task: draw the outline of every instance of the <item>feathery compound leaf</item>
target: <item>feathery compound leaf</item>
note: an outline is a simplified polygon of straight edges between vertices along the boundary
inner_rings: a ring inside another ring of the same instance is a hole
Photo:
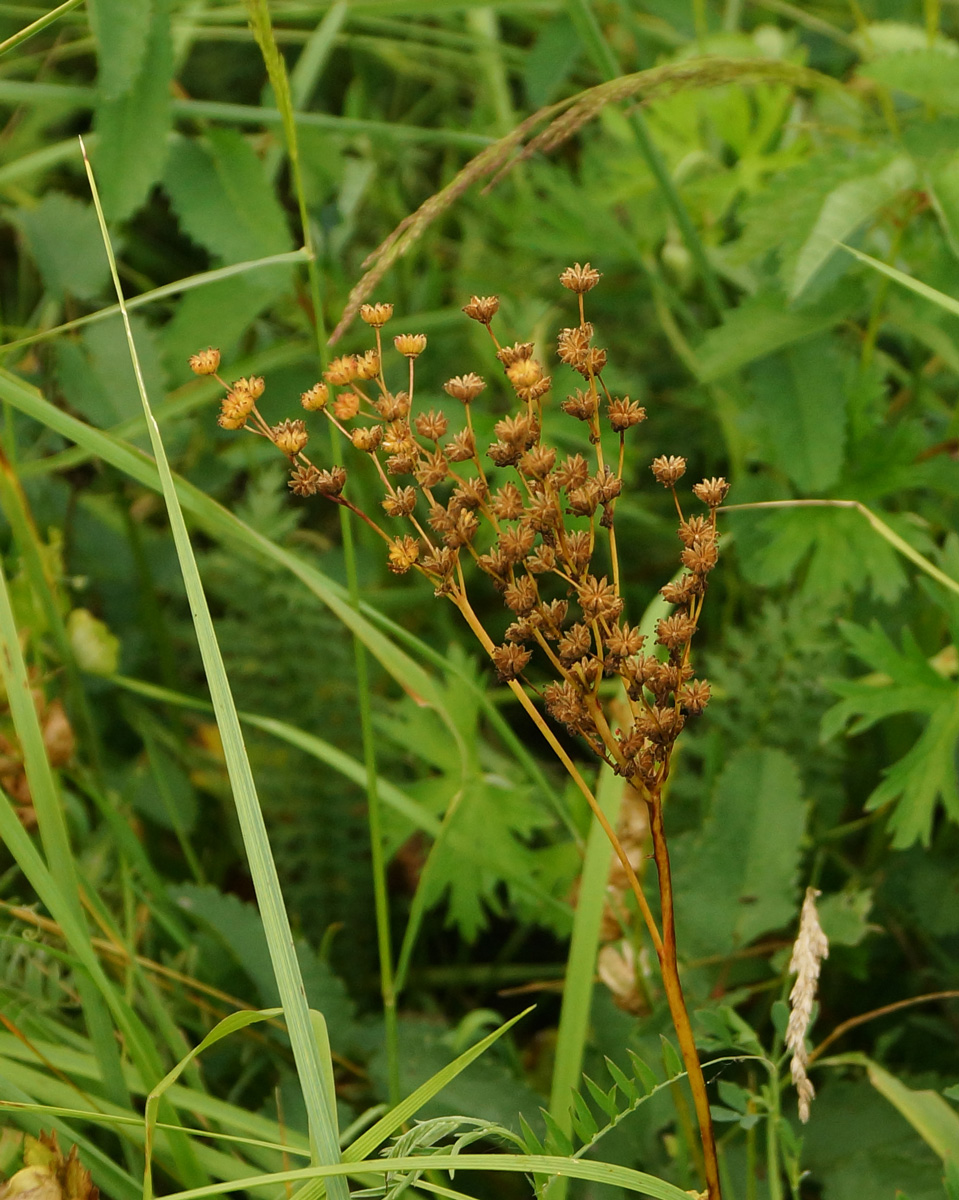
[[[661,1034],[660,1036],[664,1066],[668,1078],[674,1078],[685,1073],[685,1069],[679,1053],[673,1044],[666,1036]]]
[[[582,1142],[587,1142],[597,1133],[599,1126],[586,1101],[579,1092],[575,1091],[572,1094],[572,1117],[573,1129]]]
[[[545,1147],[534,1132],[523,1114],[519,1113],[519,1123],[523,1142],[527,1151],[532,1154],[541,1155],[546,1153]]]
[[[570,1156],[573,1152],[573,1146],[572,1142],[549,1113],[545,1109],[541,1109],[547,1130],[547,1138],[546,1145],[548,1153],[555,1153]]]
[[[641,1085],[646,1093],[653,1091],[658,1085],[659,1081],[653,1069],[631,1049],[627,1048],[627,1053],[632,1064],[635,1078]]]
[[[584,1074],[583,1080],[593,1099],[597,1105],[610,1119],[614,1119],[618,1113],[618,1108],[616,1102],[616,1089],[615,1085],[608,1094],[588,1076]]]
[[[605,1060],[607,1070],[622,1094],[631,1102],[639,1100],[639,1093],[633,1081],[629,1079],[617,1065],[607,1056]]]

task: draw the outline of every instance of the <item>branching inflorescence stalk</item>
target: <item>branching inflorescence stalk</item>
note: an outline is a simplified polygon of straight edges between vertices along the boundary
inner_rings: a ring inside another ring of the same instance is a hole
[[[716,514],[729,489],[723,478],[706,479],[691,489],[707,511],[687,518],[675,489],[687,466],[681,456],[657,457],[651,473],[673,495],[684,574],[661,590],[674,612],[657,623],[654,648],[625,618],[615,526],[615,502],[623,490],[626,432],[646,419],[645,409],[627,397],[613,397],[603,379],[607,351],[594,344],[594,327],[586,318],[585,297],[601,279],[598,270],[578,264],[563,271],[559,281],[578,298],[578,323],[558,334],[558,357],[583,380],[559,406],[585,427],[593,464],[580,452],[561,456],[543,437],[543,404],[553,385],[529,342],[502,346],[492,327],[500,303],[496,297],[473,297],[463,312],[487,329],[517,405],[496,423],[485,467],[478,449],[470,407],[487,385],[475,372],[454,376],[443,385],[447,396],[463,405],[456,432],[443,409],[413,412],[416,361],[427,347],[425,334],[402,334],[394,338],[395,350],[408,361],[402,391],[390,391],[383,368],[383,327],[392,317],[392,304],[365,304],[360,315],[375,332],[376,348],[332,360],[320,381],[300,397],[304,410],[323,413],[355,450],[369,457],[385,491],[382,506],[386,519],[406,521],[412,532],[391,535],[343,494],[348,474],[343,466],[317,467],[304,452],[310,436],[301,418],[268,425],[255,405],[265,387],[262,378],[242,379],[227,387],[218,422],[227,429],[245,429],[272,441],[291,463],[290,489],[298,496],[318,495],[354,511],[384,541],[392,573],[418,572],[455,605],[496,668],[586,799],[618,857],[660,963],[663,985],[693,1096],[702,1143],[708,1200],[721,1200],[718,1165],[706,1087],[681,986],[663,796],[676,740],[688,719],[701,713],[711,697],[707,682],[694,678],[691,650],[711,572],[718,562]],[[629,855],[547,717],[584,741],[598,758],[633,785],[646,805],[658,879],[662,929],[658,926]],[[469,600],[466,565],[487,575],[514,617],[501,644],[495,644]],[[220,354],[211,348],[190,360],[197,374],[217,374]],[[606,679],[619,680],[621,699],[610,697]]]

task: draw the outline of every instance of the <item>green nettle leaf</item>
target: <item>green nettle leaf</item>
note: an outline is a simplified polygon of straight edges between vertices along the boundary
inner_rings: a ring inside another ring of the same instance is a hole
[[[913,97],[934,108],[955,111],[959,108],[959,57],[933,48],[892,54],[861,66],[859,74],[885,86]]]
[[[747,944],[760,934],[787,924],[795,916],[798,865],[808,806],[801,794],[799,772],[792,758],[778,749],[745,748],[729,759],[717,784],[708,815],[699,833],[682,835],[674,841],[674,874],[678,940],[687,954],[721,954]]]
[[[45,289],[49,295],[59,300],[68,295],[87,300],[97,296],[109,278],[109,269],[104,253],[94,208],[60,192],[48,192],[35,207],[19,209],[11,215],[21,232],[39,271]]]
[[[776,291],[765,291],[748,298],[739,306],[726,314],[722,325],[709,331],[698,346],[696,354],[697,372],[701,382],[714,382],[756,360],[831,328],[850,305],[849,290],[842,288],[826,297],[821,304],[793,311],[786,306],[785,296]]]
[[[147,58],[148,35],[153,11],[153,0],[88,0],[87,6],[91,27],[97,47],[98,67],[98,86],[102,100],[113,100],[128,92],[141,73]]]
[[[866,801],[866,811],[873,811],[893,801],[899,801],[888,817],[894,846],[901,849],[918,842],[928,846],[937,802],[941,799],[950,817],[959,823],[959,781],[957,777],[956,748],[959,743],[959,690],[954,682],[935,671],[908,630],[903,633],[903,648],[900,652],[875,622],[869,630],[845,623],[842,629],[855,655],[881,675],[871,675],[857,681],[836,681],[831,686],[843,699],[823,716],[822,737],[831,737],[853,720],[848,732],[854,736],[887,716],[909,712],[930,717],[917,742],[900,760],[885,770],[883,780]]]
[[[844,182],[828,195],[819,211],[813,228],[798,254],[788,288],[790,299],[797,299],[834,254],[842,252],[837,243],[846,240],[866,221],[897,194],[913,184],[916,174],[915,166],[908,156],[900,155],[877,172]]]
[[[844,362],[834,337],[823,334],[755,363],[750,371],[750,379],[757,404],[753,429],[766,442],[769,457],[804,492],[824,491],[837,481],[842,466],[845,441],[846,397],[844,387]]]
[[[279,995],[261,919],[255,905],[242,902],[234,895],[220,893],[215,887],[180,884],[170,888],[170,894],[183,910],[209,929],[224,943],[254,983],[264,1004],[272,1006],[278,1002]],[[353,1006],[342,982],[305,942],[297,942],[296,949],[309,1005],[324,1015],[334,1047],[346,1048],[354,1030]]]
[[[167,136],[172,120],[170,88],[174,64],[169,12],[165,0],[157,0],[149,25],[145,55],[128,89],[100,100],[94,122],[98,142],[92,160],[105,213],[110,221],[124,220],[137,209],[161,175],[168,148]]]

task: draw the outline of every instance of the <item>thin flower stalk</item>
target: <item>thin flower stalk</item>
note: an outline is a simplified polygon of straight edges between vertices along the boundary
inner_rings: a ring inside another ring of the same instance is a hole
[[[709,683],[695,677],[691,651],[711,573],[718,561],[717,511],[729,490],[724,478],[705,479],[691,489],[702,510],[686,516],[677,489],[687,462],[675,455],[654,458],[652,477],[670,492],[678,519],[682,575],[661,590],[673,611],[657,623],[653,645],[628,622],[621,590],[621,566],[615,531],[616,504],[624,486],[626,435],[646,419],[646,409],[626,396],[613,396],[603,378],[608,357],[587,317],[586,297],[601,279],[589,263],[564,270],[559,282],[576,296],[577,324],[559,331],[556,354],[575,382],[558,407],[585,428],[584,453],[563,454],[544,437],[544,411],[555,384],[531,342],[504,343],[494,328],[499,298],[473,296],[463,312],[486,328],[514,403],[495,425],[493,443],[481,450],[470,410],[488,383],[473,371],[453,376],[443,385],[444,400],[424,407],[416,381],[416,361],[428,350],[425,334],[398,334],[392,344],[404,363],[401,390],[391,391],[384,368],[382,330],[394,313],[390,304],[364,304],[359,314],[375,334],[375,349],[333,359],[319,382],[301,396],[302,407],[331,421],[349,451],[370,457],[383,488],[382,517],[360,512],[345,496],[346,467],[318,467],[308,456],[305,422],[298,419],[270,427],[255,408],[263,381],[239,381],[228,387],[221,408],[220,425],[268,437],[291,462],[290,489],[300,497],[318,495],[357,512],[387,545],[387,564],[392,573],[417,572],[456,607],[507,685],[578,787],[607,835],[659,960],[664,989],[691,1088],[701,1136],[707,1197],[720,1200],[719,1172],[708,1097],[681,985],[663,797],[677,736],[710,702]],[[557,723],[582,742],[630,784],[646,811],[658,879],[662,928],[654,917],[629,854],[597,803],[592,790],[554,732]],[[503,642],[496,645],[470,602],[469,580],[476,570],[486,575],[513,616]],[[216,374],[220,357],[211,349],[190,360],[198,374]],[[383,522],[405,522],[409,531],[387,532]],[[608,680],[618,681],[620,696],[610,698]]]

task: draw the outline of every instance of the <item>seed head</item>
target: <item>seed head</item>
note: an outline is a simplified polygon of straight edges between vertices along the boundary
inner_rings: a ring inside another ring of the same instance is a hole
[[[292,470],[288,485],[295,495],[303,497],[315,495],[319,490],[320,477],[321,473],[313,464],[297,464]]]
[[[320,411],[326,408],[330,395],[329,387],[324,383],[318,382],[305,392],[301,394],[301,406],[308,411]]]
[[[375,303],[373,304],[364,304],[360,307],[359,314],[362,320],[371,327],[380,328],[393,316],[393,305],[389,303]]]
[[[419,556],[419,544],[411,535],[405,535],[391,541],[388,553],[388,567],[391,572],[397,574],[406,573],[416,562]]]
[[[286,419],[270,429],[270,437],[279,450],[292,459],[303,450],[308,440],[308,435],[304,422],[299,419]]]
[[[609,402],[607,409],[607,413],[612,429],[617,432],[622,432],[646,419],[646,409],[627,397],[619,399],[614,399]]]
[[[507,682],[516,678],[526,666],[532,657],[532,651],[513,643],[506,643],[492,650],[492,659],[501,682]]]
[[[394,337],[394,345],[400,354],[412,360],[416,359],[425,349],[427,344],[426,334],[402,334]]]
[[[478,375],[472,372],[462,376],[456,376],[444,383],[444,390],[451,396],[467,404],[477,397],[484,389],[486,385],[484,380]]]
[[[347,476],[346,470],[339,465],[332,468],[320,471],[316,489],[319,494],[330,496],[337,496],[342,492]]]
[[[587,292],[597,285],[601,276],[601,272],[594,270],[588,262],[582,266],[578,263],[564,271],[559,278],[562,285],[575,293],[582,294]]]
[[[201,351],[189,358],[189,366],[196,375],[212,375],[216,373],[220,364],[220,350],[210,347],[206,350]]]
[[[382,396],[375,402],[375,406],[380,415],[388,421],[393,422],[401,420],[408,415],[410,408],[410,398],[408,392],[401,391],[394,394],[388,393]]]
[[[502,520],[508,520],[520,518],[524,510],[523,498],[517,486],[511,482],[507,482],[493,495],[491,505],[494,515]]]
[[[693,493],[705,504],[712,509],[719,507],[723,502],[729,490],[730,485],[724,478],[714,477],[693,486]]]
[[[506,368],[506,373],[513,386],[518,389],[530,388],[539,382],[543,376],[543,366],[534,358],[518,360]]]
[[[701,713],[708,703],[711,696],[711,689],[707,681],[693,680],[680,690],[677,697],[683,710],[691,715],[697,715]]]
[[[465,429],[456,434],[445,446],[444,451],[448,461],[456,463],[467,461],[473,458],[475,454],[475,439],[471,430]]]
[[[466,306],[461,310],[469,317],[488,327],[499,308],[499,298],[495,296],[479,297],[474,295]]]
[[[807,888],[802,908],[799,931],[789,966],[789,972],[797,977],[790,994],[790,1014],[787,1026],[786,1045],[793,1053],[791,1061],[791,1075],[799,1094],[799,1116],[803,1123],[808,1122],[810,1105],[815,1092],[806,1072],[808,1061],[805,1039],[810,1023],[822,961],[828,957],[829,943],[819,923],[815,900],[820,893],[815,889]]]
[[[661,456],[654,459],[651,468],[655,478],[665,487],[673,487],[686,471],[686,459],[680,456]]]
[[[532,341],[527,343],[515,343],[511,346],[501,348],[497,353],[497,357],[504,367],[508,368],[518,362],[530,358],[534,348]]]
[[[356,359],[357,367],[357,379],[364,381],[370,380],[376,378],[380,371],[380,360],[378,352],[374,349],[370,349]]]
[[[243,428],[249,415],[255,406],[255,398],[247,391],[237,391],[231,390],[221,402],[221,411],[218,418],[218,422],[224,429],[235,430]]]
[[[656,626],[657,634],[656,642],[670,649],[675,649],[688,643],[696,630],[696,622],[686,615],[681,613],[676,613],[671,616],[658,621]]]
[[[445,435],[448,427],[448,420],[444,414],[431,410],[427,413],[421,413],[416,416],[414,423],[418,433],[424,438],[435,442]]]
[[[369,453],[373,453],[381,443],[383,435],[383,426],[376,424],[371,426],[354,428],[350,434],[351,442],[356,449]]]
[[[416,490],[411,486],[398,488],[392,493],[386,496],[381,504],[388,517],[404,517],[413,512],[416,504]]]
[[[333,402],[332,411],[339,420],[349,420],[356,416],[360,408],[361,398],[356,392],[341,392]]]
[[[328,383],[338,386],[349,384],[357,378],[357,360],[355,355],[347,355],[338,357],[331,361],[324,373],[324,378]]]

